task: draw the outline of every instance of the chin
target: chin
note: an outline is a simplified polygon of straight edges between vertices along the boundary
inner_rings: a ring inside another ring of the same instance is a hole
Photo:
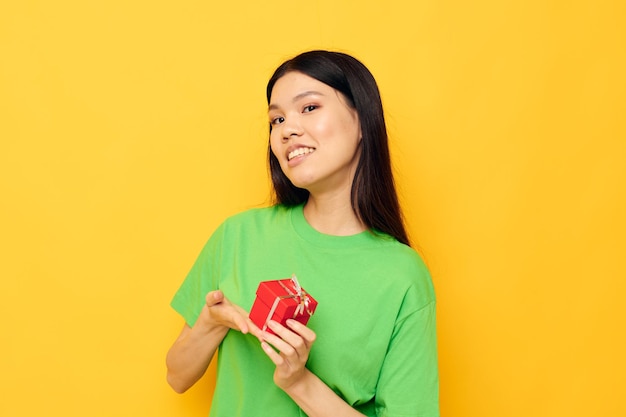
[[[297,178],[288,178],[295,187],[304,189],[309,190],[310,186],[314,183],[311,179]]]

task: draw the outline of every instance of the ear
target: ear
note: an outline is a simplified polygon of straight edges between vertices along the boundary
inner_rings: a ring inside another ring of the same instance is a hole
[[[356,120],[356,122],[358,126],[358,137],[359,137],[358,141],[360,145],[360,143],[362,139],[362,127],[361,123],[360,118],[356,109],[353,109],[354,113],[354,116]]]

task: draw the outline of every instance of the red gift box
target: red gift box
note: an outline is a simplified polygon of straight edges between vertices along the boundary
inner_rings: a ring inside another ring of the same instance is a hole
[[[273,333],[267,326],[268,320],[273,320],[286,326],[286,321],[291,318],[301,323],[306,325],[310,317],[314,312],[317,306],[317,301],[300,286],[295,275],[290,278],[285,279],[261,282],[258,287],[255,300],[249,315],[250,319],[261,329]]]

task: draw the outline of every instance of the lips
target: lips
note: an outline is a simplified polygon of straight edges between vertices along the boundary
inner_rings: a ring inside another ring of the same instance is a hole
[[[295,158],[301,156],[308,154],[309,154],[315,151],[315,148],[308,147],[304,146],[296,146],[298,147],[289,148],[287,156],[287,160],[290,161]]]

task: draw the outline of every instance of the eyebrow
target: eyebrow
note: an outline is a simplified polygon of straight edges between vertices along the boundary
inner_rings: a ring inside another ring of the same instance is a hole
[[[294,103],[303,98],[313,95],[319,95],[324,96],[324,94],[320,92],[311,90],[310,90],[298,94],[291,99],[292,103]],[[280,107],[276,104],[270,104],[268,108],[268,110],[274,110],[279,108]]]

